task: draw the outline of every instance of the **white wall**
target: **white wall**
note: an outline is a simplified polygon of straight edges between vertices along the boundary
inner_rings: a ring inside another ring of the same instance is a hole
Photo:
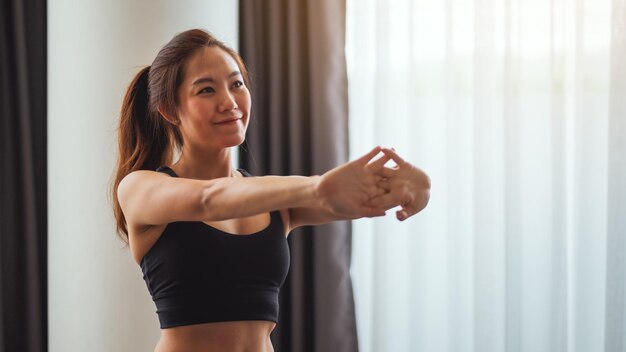
[[[205,28],[235,48],[237,43],[238,13],[237,1],[200,0],[188,1],[109,0],[49,0],[48,5],[48,100],[49,278],[49,339],[51,352],[151,351],[159,337],[158,320],[139,267],[131,258],[129,250],[116,238],[108,191],[117,151],[115,130],[122,99],[128,83],[141,66],[150,64],[158,51],[174,34],[193,27]]]

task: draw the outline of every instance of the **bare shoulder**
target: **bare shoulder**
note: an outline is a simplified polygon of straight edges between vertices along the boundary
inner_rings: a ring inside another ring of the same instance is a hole
[[[129,226],[143,227],[147,225],[161,225],[176,221],[191,221],[204,220],[205,215],[204,198],[210,181],[173,177],[160,172],[145,170],[139,170],[130,173],[122,179],[118,187],[118,200]]]
[[[118,186],[118,200],[121,202],[127,195],[135,190],[137,186],[146,182],[157,179],[162,179],[169,176],[163,173],[154,171],[146,170],[137,170],[130,173],[123,178],[120,182]]]
[[[159,172],[147,170],[136,170],[123,177],[118,186],[117,193],[118,200],[126,217],[131,214],[127,214],[129,202],[139,193],[153,187],[158,186],[156,183],[162,182],[169,176]]]

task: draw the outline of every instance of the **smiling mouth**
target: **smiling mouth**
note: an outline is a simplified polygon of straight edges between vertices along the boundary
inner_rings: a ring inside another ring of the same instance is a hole
[[[215,124],[222,125],[235,123],[242,118],[233,118],[235,119],[230,119],[223,121],[215,123]]]

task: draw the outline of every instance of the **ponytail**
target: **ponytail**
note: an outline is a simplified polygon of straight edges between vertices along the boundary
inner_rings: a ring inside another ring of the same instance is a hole
[[[178,109],[177,92],[184,74],[183,63],[197,50],[204,47],[218,47],[230,54],[238,64],[246,86],[249,86],[247,70],[240,56],[233,50],[207,32],[199,29],[192,29],[177,35],[159,51],[151,66],[142,69],[132,81],[124,98],[120,116],[118,135],[119,152],[116,169],[111,186],[111,191],[114,214],[116,220],[117,232],[124,241],[128,243],[128,230],[126,221],[117,198],[117,189],[122,179],[131,172],[138,170],[153,170],[162,165],[167,165],[171,162],[175,148],[180,149],[184,143],[180,129],[166,120],[156,108],[162,108],[166,115],[177,115]]]
[[[148,90],[150,66],[144,68],[138,73],[130,84],[123,101],[118,132],[118,157],[115,177],[112,186],[112,195],[118,235],[127,243],[128,237],[128,231],[126,221],[117,197],[117,189],[122,179],[131,172],[138,170],[154,170],[161,165],[170,161],[172,153],[169,134],[176,131],[159,115],[157,111],[149,106],[149,94]]]

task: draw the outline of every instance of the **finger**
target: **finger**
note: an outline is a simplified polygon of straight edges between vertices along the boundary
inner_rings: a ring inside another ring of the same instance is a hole
[[[361,214],[364,214],[364,217],[369,217],[367,218],[384,216],[386,215],[385,209],[383,209],[376,207],[370,207],[364,206],[359,209],[359,210]]]
[[[382,179],[376,183],[376,186],[383,189],[386,193],[387,192],[391,189],[390,181],[386,179]]]
[[[374,187],[369,187],[365,190],[365,194],[366,192],[368,198],[370,199],[386,194],[387,192],[385,189],[377,186],[372,186]]]
[[[374,173],[383,168],[386,163],[390,160],[391,160],[391,156],[390,156],[386,154],[382,154],[384,155],[374,161],[369,163],[366,167],[371,171],[374,172]]]
[[[409,216],[407,211],[403,210],[398,210],[396,213],[396,217],[399,221],[403,221],[407,219]]]
[[[399,156],[394,150],[386,148],[382,148],[382,150],[385,154],[386,155],[390,156],[393,161],[399,166],[402,166],[406,164],[406,161]]]
[[[392,168],[386,167],[384,167],[377,171],[376,170],[376,175],[380,176],[384,178],[389,179],[393,178],[397,171],[397,170]]]
[[[419,212],[415,209],[409,206],[402,206],[402,208],[396,212],[396,216],[399,221],[403,221],[412,216],[418,213]]]
[[[381,151],[381,147],[379,146],[374,147],[371,151],[359,158],[355,160],[355,162],[365,165],[375,156]]]
[[[368,200],[367,202],[368,206],[388,209],[397,205],[397,203],[394,199],[391,193],[387,193],[382,195],[374,197]]]
[[[379,196],[381,196],[388,193],[388,190],[382,187],[376,186],[375,189],[373,196],[371,196],[371,198]]]

